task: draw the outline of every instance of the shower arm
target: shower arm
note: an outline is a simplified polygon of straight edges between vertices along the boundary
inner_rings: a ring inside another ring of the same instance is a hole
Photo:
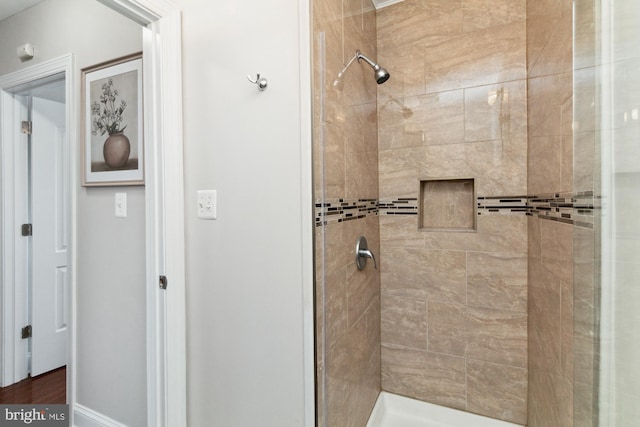
[[[337,78],[338,80],[342,78],[342,77],[346,71],[357,58],[358,60],[358,57],[360,53],[359,51],[356,51],[356,53],[348,62],[344,67],[338,74]]]
[[[352,63],[357,59],[359,63],[361,59],[368,63],[371,67],[375,69],[379,68],[379,65],[370,60],[369,58],[362,54],[360,50],[356,50],[355,54],[347,63],[344,67],[339,73],[338,75],[338,79],[339,79],[343,76],[346,71],[352,64]]]
[[[367,57],[364,55],[358,50],[356,50],[356,56],[355,56],[358,60],[359,61],[362,59],[370,65],[373,69],[377,71],[380,67],[379,65],[375,63]]]
[[[362,54],[360,50],[356,50],[354,55],[347,63],[342,70],[338,73],[337,78],[333,81],[333,86],[338,86],[340,83],[343,76],[347,70],[356,59],[360,62],[360,60],[364,60],[375,72],[375,76],[377,84],[381,84],[385,82],[389,79],[390,75],[387,70],[383,68],[378,64],[374,62],[363,54]]]

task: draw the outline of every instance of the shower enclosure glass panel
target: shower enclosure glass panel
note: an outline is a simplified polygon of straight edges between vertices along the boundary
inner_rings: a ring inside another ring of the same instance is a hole
[[[590,202],[594,205],[593,229],[574,227],[574,274],[576,283],[574,297],[574,339],[575,373],[574,408],[576,425],[633,426],[640,417],[640,369],[636,366],[640,356],[640,291],[637,278],[640,274],[640,197],[640,77],[637,71],[640,67],[640,4],[635,0],[576,0],[575,5],[575,70],[574,91],[576,99],[574,115],[575,186],[578,191],[577,213]]]
[[[375,38],[375,10],[370,3],[352,2],[343,4],[342,0],[312,1],[313,27],[314,170],[316,291],[316,342],[317,426],[324,427],[364,426],[380,391],[380,272],[371,261],[360,271],[356,264],[356,244],[361,236],[366,237],[369,250],[378,257],[380,245],[377,210],[378,184],[376,79],[372,78],[372,65],[364,61],[351,60],[359,48],[376,59]]]

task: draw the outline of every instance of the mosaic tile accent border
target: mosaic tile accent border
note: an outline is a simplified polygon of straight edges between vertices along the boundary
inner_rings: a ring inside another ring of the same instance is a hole
[[[315,225],[320,226],[335,222],[341,222],[363,218],[374,215],[378,215],[378,199],[351,199],[341,198],[339,199],[326,199],[324,200],[316,199],[315,204]]]
[[[380,200],[378,204],[379,210],[381,215],[418,215],[418,202],[417,198],[396,198],[398,199],[384,200]]]
[[[592,191],[574,193],[573,219],[575,225],[588,228],[593,228],[594,224],[594,212],[597,208],[596,203],[599,201]]]
[[[532,216],[536,216],[545,219],[571,224],[573,224],[573,215],[574,199],[572,194],[566,193],[557,193],[552,195],[532,196],[529,197],[529,214]]]
[[[509,214],[526,214],[529,208],[528,203],[528,196],[491,196],[487,197],[483,196],[477,196],[477,211],[478,215],[484,215],[492,213]]]
[[[588,228],[593,228],[594,222],[594,195],[592,191],[587,192],[569,193],[559,193],[529,197],[529,211],[528,215],[536,216],[542,219],[546,219]]]
[[[595,197],[592,191],[573,193],[559,193],[543,195],[525,196],[477,196],[477,215],[501,214],[534,216],[542,219],[551,220],[588,228],[593,228],[594,220],[594,209]],[[324,201],[316,200],[315,207],[315,225],[319,226],[334,222],[340,222],[364,218],[371,215],[418,215],[418,198],[397,198],[384,200],[368,199],[328,199]]]

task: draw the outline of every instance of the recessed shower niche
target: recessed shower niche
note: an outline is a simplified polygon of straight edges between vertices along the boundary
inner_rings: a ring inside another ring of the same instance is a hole
[[[440,231],[476,231],[475,187],[473,178],[454,178],[452,179],[430,179],[420,180],[419,219],[419,228],[423,230]]]

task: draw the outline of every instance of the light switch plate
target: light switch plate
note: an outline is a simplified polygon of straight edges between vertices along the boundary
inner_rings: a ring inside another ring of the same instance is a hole
[[[115,193],[115,216],[121,218],[127,217],[127,193]]]
[[[197,190],[197,217],[200,219],[215,220],[217,217],[217,194],[216,190]]]

